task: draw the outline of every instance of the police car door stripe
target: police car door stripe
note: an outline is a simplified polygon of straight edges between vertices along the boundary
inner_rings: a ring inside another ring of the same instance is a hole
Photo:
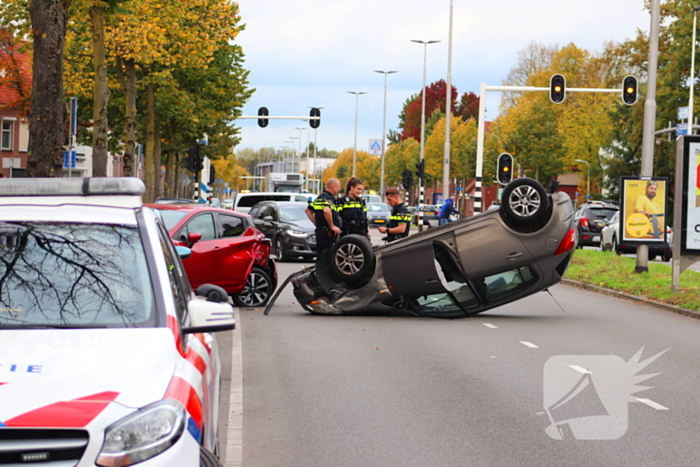
[[[69,401],[62,401],[39,408],[5,421],[5,427],[25,427],[40,428],[45,427],[68,428],[83,428],[102,412],[110,403],[116,399],[119,393],[108,391]]]

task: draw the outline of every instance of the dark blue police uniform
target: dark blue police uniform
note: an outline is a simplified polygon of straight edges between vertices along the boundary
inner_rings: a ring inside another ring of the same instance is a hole
[[[316,226],[316,241],[318,254],[326,250],[331,248],[335,240],[335,235],[326,221],[323,210],[326,206],[332,210],[334,227],[342,227],[342,223],[338,210],[337,212],[336,198],[329,191],[325,191],[320,195],[316,199],[309,203],[309,209],[314,213]]]
[[[389,223],[387,225],[387,230],[398,226],[401,224],[406,224],[406,228],[404,232],[400,234],[394,234],[387,232],[387,240],[390,242],[407,237],[409,234],[412,217],[406,206],[403,203],[393,207],[390,217]]]

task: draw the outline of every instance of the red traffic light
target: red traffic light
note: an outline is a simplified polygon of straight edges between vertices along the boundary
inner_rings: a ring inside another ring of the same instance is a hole
[[[560,74],[554,74],[550,79],[550,98],[553,103],[561,103],[565,100],[566,96],[566,80],[564,76]]]

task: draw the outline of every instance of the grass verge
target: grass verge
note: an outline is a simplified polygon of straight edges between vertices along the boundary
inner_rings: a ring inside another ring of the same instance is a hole
[[[611,252],[605,252],[589,249],[582,249],[576,251],[565,276],[566,278],[641,297],[651,300],[700,312],[700,273],[695,271],[687,270],[680,275],[680,290],[677,294],[671,291],[672,278],[671,263],[649,262],[649,269],[647,273],[638,274],[634,272],[636,262],[635,258],[619,256]]]

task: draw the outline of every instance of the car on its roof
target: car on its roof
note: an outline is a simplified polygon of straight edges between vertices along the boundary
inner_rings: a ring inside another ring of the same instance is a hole
[[[215,332],[234,329],[234,314],[225,292],[214,285],[203,285],[194,293],[179,257],[191,254],[187,247],[175,247],[154,210],[142,208],[143,181],[135,178],[17,178],[0,180],[0,334],[0,465],[127,466],[159,467],[166,465],[189,467],[222,465],[216,456],[221,369]]]
[[[274,291],[277,283],[277,269],[274,260],[270,258],[270,242],[254,225],[249,215],[224,209],[188,204],[145,204],[155,210],[163,220],[175,245],[185,246],[191,249],[191,256],[183,261],[188,276],[194,288],[204,283],[214,284],[224,289],[238,307],[253,307],[264,306]]]
[[[469,316],[523,298],[560,282],[570,262],[576,243],[576,231],[573,225],[573,208],[567,194],[561,193],[547,194],[541,184],[529,178],[519,178],[510,182],[503,190],[503,203],[499,208],[433,228],[384,245],[372,247],[366,238],[358,235],[349,235],[341,238],[319,257],[315,266],[305,269],[290,276],[298,303],[309,312],[321,314],[394,313],[398,310],[409,310],[416,315],[449,318]]]
[[[272,243],[274,253],[278,261],[286,261],[293,258],[313,258],[317,255],[316,246],[315,225],[310,221],[305,212],[308,203],[288,201],[263,201],[254,206],[249,213],[255,225]]]

